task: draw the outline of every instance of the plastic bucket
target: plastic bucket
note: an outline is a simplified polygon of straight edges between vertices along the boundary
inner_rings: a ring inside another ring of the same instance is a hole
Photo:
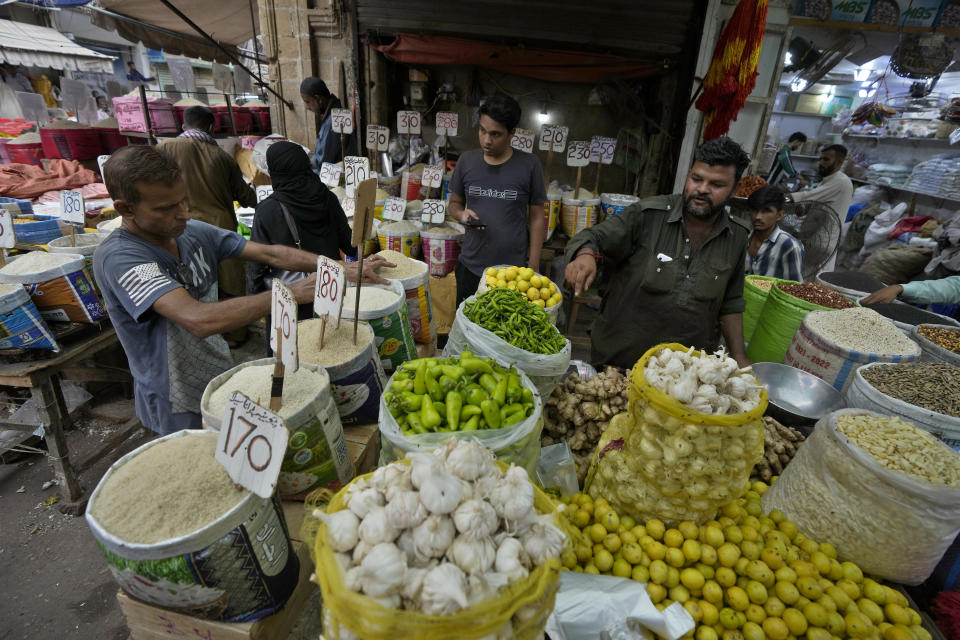
[[[402,197],[407,201],[419,200],[422,183],[422,173],[418,173],[406,171],[402,175],[400,190],[400,197]]]
[[[329,376],[334,402],[342,424],[346,425],[374,423],[377,419],[379,402],[386,376],[381,365],[375,345],[375,335],[369,324],[361,322],[357,328],[358,342],[366,344],[361,352],[345,361],[332,364],[314,364],[325,369]],[[298,323],[298,340],[303,355],[304,336],[308,328],[318,326],[323,320],[316,318]],[[312,334],[319,336],[321,330],[317,329]],[[345,317],[341,317],[341,326],[346,322]],[[349,328],[352,334],[352,321]],[[301,361],[307,356],[301,355]]]
[[[17,285],[7,285],[13,288],[8,293],[0,293],[0,349],[11,349],[26,348],[59,351],[59,348],[49,328],[24,287]],[[5,287],[0,284],[0,290]]]
[[[573,238],[580,230],[597,225],[601,220],[600,198],[594,198],[582,200],[571,197],[565,195],[562,200],[561,219],[562,228],[568,237]]]
[[[252,622],[271,615],[282,608],[298,584],[299,559],[291,546],[282,509],[277,499],[264,499],[251,492],[234,507],[205,527],[181,537],[150,544],[140,544],[127,542],[107,532],[93,514],[105,482],[121,467],[136,464],[136,458],[146,450],[172,439],[198,436],[205,432],[198,430],[183,430],[144,444],[116,461],[102,478],[91,496],[85,517],[115,579],[122,589],[138,600],[191,616],[233,622]]]
[[[392,303],[380,309],[372,310],[360,310],[359,319],[368,323],[373,330],[375,343],[383,370],[392,371],[408,360],[417,358],[416,348],[406,302],[406,294],[400,281],[393,281],[390,286],[368,285],[376,288],[389,290],[397,294],[397,299]],[[354,316],[354,307],[345,303],[342,312],[343,321],[352,320]],[[363,290],[369,288],[364,285]]]
[[[99,135],[103,153],[106,154],[111,154],[115,151],[123,147],[128,145],[128,141],[126,137],[120,134],[117,129],[109,128],[95,128]]]
[[[403,279],[390,279],[394,281],[399,282],[405,291],[409,317],[415,341],[424,344],[430,344],[436,336],[434,328],[429,285],[429,273],[426,263],[419,262],[424,266],[422,272]]]
[[[95,159],[103,150],[99,130],[91,128],[79,129],[56,129],[40,128],[41,141],[44,152],[48,158],[61,158],[69,160]]]
[[[6,147],[9,157],[11,163],[41,165],[44,154],[42,143],[39,142],[26,144],[14,144],[7,142]]]
[[[601,209],[604,217],[618,215],[626,208],[640,201],[639,197],[626,194],[615,194],[605,193],[601,195]]]
[[[106,316],[106,311],[101,300],[85,267],[86,260],[83,255],[71,253],[65,255],[76,258],[67,263],[37,272],[24,274],[0,274],[0,283],[16,283],[24,285],[42,316],[48,320],[93,323],[100,320]]]
[[[389,224],[385,224],[380,226],[377,232],[379,243],[383,250],[393,250],[411,258],[419,258],[421,255],[421,239],[420,234],[422,226],[419,222],[412,223],[416,228],[411,231],[404,231],[391,229]]]
[[[424,259],[428,266],[430,275],[434,277],[443,277],[453,271],[460,256],[465,229],[457,223],[447,223],[441,226],[456,230],[456,234],[441,233],[425,230],[421,231],[422,250]]]
[[[303,499],[311,490],[323,488],[334,490],[346,484],[354,475],[354,468],[348,452],[339,415],[330,390],[329,376],[323,367],[301,362],[300,366],[318,374],[323,379],[312,400],[301,409],[285,419],[290,435],[287,449],[283,460],[276,494],[285,499]],[[268,365],[272,367],[275,361],[272,357],[244,363],[225,372],[214,378],[207,384],[201,399],[201,411],[204,427],[216,430],[220,429],[223,416],[212,413],[210,407],[210,398],[215,391],[226,384],[235,373],[247,367]],[[235,389],[245,393],[244,389]]]

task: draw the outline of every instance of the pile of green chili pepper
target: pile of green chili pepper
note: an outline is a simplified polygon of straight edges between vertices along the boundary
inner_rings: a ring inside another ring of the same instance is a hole
[[[511,345],[532,353],[550,355],[561,352],[565,346],[565,339],[551,322],[545,310],[530,303],[524,295],[516,291],[502,288],[492,288],[477,296],[475,300],[464,305],[464,315],[473,322],[493,333]]]
[[[389,391],[382,395],[392,416],[396,419],[405,435],[504,428],[518,424],[531,415],[535,408],[533,392],[522,385],[519,372],[514,368],[504,368],[491,359],[475,357],[470,351],[465,351],[458,357],[445,358],[422,358],[405,362],[392,378]]]

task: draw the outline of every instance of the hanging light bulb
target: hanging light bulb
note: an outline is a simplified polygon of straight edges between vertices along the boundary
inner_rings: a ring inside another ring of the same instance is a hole
[[[796,93],[801,93],[806,90],[810,83],[805,79],[798,76],[792,80],[790,84],[790,88],[791,92]]]

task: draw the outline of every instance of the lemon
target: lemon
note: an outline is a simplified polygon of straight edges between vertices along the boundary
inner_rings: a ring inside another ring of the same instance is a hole
[[[714,547],[707,545],[701,545],[700,551],[701,551],[700,561],[701,563],[712,567],[717,564],[718,558],[716,550]]]
[[[861,569],[854,563],[848,561],[841,563],[842,569],[843,567],[844,578],[851,581],[856,584],[863,582],[863,574]]]
[[[785,640],[789,634],[789,629],[784,620],[778,617],[768,617],[763,622],[761,626],[767,637],[771,640]]]
[[[831,612],[828,616],[828,623],[827,628],[831,634],[842,637],[845,632],[845,624],[843,616],[838,612]]]
[[[873,580],[869,579],[865,579],[862,587],[864,596],[879,605],[885,605],[887,598],[886,588]]]
[[[735,525],[731,525],[724,528],[724,535],[727,541],[735,545],[739,545],[743,540],[743,536],[739,526]]]
[[[690,594],[688,589],[682,585],[679,584],[669,589],[668,594],[671,599],[682,604],[690,600]]]
[[[822,605],[812,602],[803,607],[802,611],[807,620],[810,625],[820,627],[826,627],[829,619],[829,613]]]
[[[719,640],[719,637],[716,631],[710,626],[702,626],[702,625],[696,628],[695,640]]]
[[[540,293],[538,288],[534,287],[531,282],[531,287],[527,289],[526,294],[529,299],[533,301],[540,299]]]
[[[573,569],[578,563],[578,559],[576,554],[574,550],[567,548],[561,555],[561,561],[564,567],[568,569]]]
[[[613,555],[605,549],[594,554],[594,563],[601,572],[609,571],[612,567],[614,563]]]
[[[668,570],[667,577],[664,583],[664,586],[671,588],[676,586],[680,584],[679,577],[679,573],[678,569],[674,567],[668,566]]]
[[[809,627],[806,634],[807,640],[832,640],[832,637],[829,631],[825,629],[817,627]]]
[[[768,616],[762,606],[755,604],[750,604],[745,612],[747,620],[759,624]]]
[[[715,575],[715,579],[717,583],[724,587],[730,587],[736,584],[737,577],[735,572],[728,567],[721,567],[716,569]]]
[[[702,612],[699,603],[699,601],[691,599],[683,602],[683,606],[690,615],[694,620],[695,622],[699,623],[702,618]]]
[[[623,559],[619,559],[614,562],[612,572],[614,576],[624,578],[630,578],[632,571],[632,567],[629,562]]]
[[[511,290],[516,290],[517,286],[517,282],[515,281],[508,281],[507,284],[507,288]]]
[[[522,280],[518,280],[516,284],[516,288],[519,292],[524,293],[529,289],[530,285],[528,281]]]
[[[488,277],[496,277],[498,270],[494,267],[490,267],[485,270],[485,275]]]
[[[557,293],[557,286],[551,281],[548,286],[549,289],[551,294],[553,294]]]
[[[592,558],[593,553],[591,547],[584,543],[580,543],[575,547],[575,552],[579,562],[584,563],[588,561]]]
[[[519,277],[524,280],[529,281],[535,274],[534,270],[528,267],[525,267],[519,270]]]
[[[661,540],[665,533],[666,528],[663,522],[658,519],[651,519],[645,523],[646,533],[656,540]]]
[[[878,624],[884,620],[884,610],[875,602],[867,598],[862,598],[856,602],[861,613],[867,617],[873,624]]]
[[[733,567],[740,557],[741,551],[735,544],[728,542],[722,545],[717,549],[718,559],[721,565],[725,567]]]
[[[495,276],[488,276],[484,279],[488,287],[495,287],[497,284],[497,280]]]
[[[764,605],[764,609],[768,615],[778,617],[782,615],[786,608],[783,602],[778,597],[769,597]]]
[[[625,542],[623,545],[621,550],[625,559],[633,565],[640,564],[643,556],[643,553],[639,546],[634,542]],[[621,534],[621,540],[625,534]]]
[[[684,566],[686,559],[682,550],[678,548],[671,547],[666,549],[665,559],[667,564],[676,568],[680,568]]]
[[[725,596],[725,599],[729,606],[738,611],[744,611],[750,605],[750,600],[745,590],[737,586],[734,586],[727,589]]]
[[[660,602],[666,598],[667,592],[666,588],[659,584],[651,582],[647,584],[647,591],[651,601],[655,604]]]
[[[506,287],[506,282],[504,279],[498,278],[496,282],[496,287],[498,288],[502,288]]]
[[[873,626],[869,619],[861,613],[857,612],[851,612],[846,615],[844,619],[848,636],[855,637],[865,637],[869,635],[874,631]]]
[[[506,271],[504,279],[508,281],[513,281],[517,279],[518,275],[518,269],[515,267],[509,267]]]
[[[646,583],[650,580],[649,572],[647,567],[641,566],[635,566],[632,570],[631,577],[634,581]]]
[[[706,581],[702,573],[693,568],[685,568],[680,573],[680,581],[685,587],[692,591],[703,590]]]
[[[583,528],[589,524],[591,519],[591,514],[586,511],[582,509],[577,509],[571,518],[572,523],[579,528]]]
[[[537,300],[532,300],[531,302],[542,308],[546,308],[546,302],[542,299],[535,299]]]
[[[886,618],[893,624],[898,625],[909,626],[911,623],[911,617],[904,608],[897,604],[889,601],[884,607],[884,613]]]
[[[529,279],[530,285],[535,288],[539,290],[541,286],[542,277],[534,274]]]
[[[812,577],[801,577],[798,580],[796,585],[801,595],[811,600],[818,600],[822,594],[822,589],[818,581]],[[823,625],[814,625],[818,627]]]
[[[908,628],[898,625],[887,628],[883,633],[884,640],[914,640],[912,632]]]
[[[750,580],[747,584],[746,591],[751,602],[758,604],[762,604],[768,599],[768,593],[766,587],[762,584],[754,580]]]
[[[792,608],[788,608],[783,613],[782,618],[793,636],[799,636],[805,633],[808,626],[808,622],[803,613],[796,609]]]
[[[664,560],[666,553],[666,547],[661,543],[655,540],[645,546],[644,549],[645,553],[653,560]]]
[[[702,623],[705,625],[712,625],[717,623],[719,618],[719,611],[714,603],[704,600],[699,600],[698,603],[702,616]]]
[[[606,549],[612,553],[618,552],[621,548],[622,542],[619,536],[614,533],[609,533],[604,538],[602,543]]]
[[[620,520],[618,515],[612,510],[608,510],[597,520],[602,523],[608,532],[612,533],[616,532],[620,525]]]
[[[741,630],[744,640],[766,640],[766,635],[758,623],[751,621],[747,621]]]
[[[725,606],[720,612],[719,621],[722,626],[728,629],[737,629],[740,625],[739,617],[736,611]]]
[[[592,562],[586,565],[583,569],[583,572],[589,574],[599,575],[600,571]]]
[[[599,523],[595,523],[590,527],[589,532],[590,539],[595,543],[600,543],[605,538],[607,534],[607,530],[603,525]]]
[[[668,568],[666,564],[663,560],[653,560],[648,568],[651,582],[658,584],[662,584],[666,582],[668,574]]]
[[[561,302],[562,301],[562,297],[558,292],[549,298],[546,306],[551,307]]]

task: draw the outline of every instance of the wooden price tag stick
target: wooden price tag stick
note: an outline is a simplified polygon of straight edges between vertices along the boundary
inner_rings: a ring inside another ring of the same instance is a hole
[[[71,224],[70,225],[71,232],[70,237],[70,246],[75,247],[76,245],[76,229],[75,225]]]
[[[602,164],[603,163],[599,162],[597,164],[596,178],[595,183],[594,193],[597,194],[599,193],[600,175]]]
[[[275,362],[272,380],[270,406],[271,411],[275,412],[280,410],[282,405],[282,393],[283,389],[285,368],[283,363],[279,354],[275,350]],[[282,344],[282,327],[275,327],[276,335],[276,343],[278,347]]]
[[[553,163],[554,152],[552,148],[548,151],[547,157],[545,175],[545,183],[549,189],[551,169],[552,161]]]
[[[353,344],[357,343],[359,312],[363,274],[364,248],[366,241],[372,229],[372,225],[377,183],[377,179],[371,178],[358,183],[356,193],[356,209],[354,217],[354,223],[352,241],[353,246],[357,247],[358,257],[358,276],[354,316]]]
[[[582,179],[582,167],[577,166],[577,173],[575,186],[574,193],[574,198],[578,198],[578,195],[580,191]]]

